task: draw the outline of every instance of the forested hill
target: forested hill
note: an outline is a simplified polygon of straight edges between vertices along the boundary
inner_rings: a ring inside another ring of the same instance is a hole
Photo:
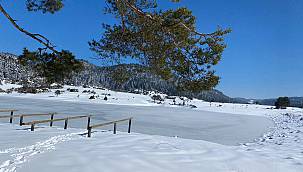
[[[142,90],[153,91],[157,91],[165,93],[169,95],[175,95],[193,97],[201,99],[208,101],[225,102],[232,102],[233,99],[225,95],[221,92],[217,90],[207,91],[203,91],[195,94],[187,92],[182,92],[178,91],[174,85],[152,74],[144,72],[139,65],[109,66],[111,67],[100,67],[89,63],[83,60],[84,65],[84,69],[82,72],[73,74],[71,78],[65,81],[66,84],[95,86],[104,87],[112,90],[129,91],[133,91],[137,89]],[[0,53],[0,80],[6,79],[14,82],[31,81],[37,82],[41,82],[30,68],[26,68],[20,65],[15,55],[7,53]],[[113,71],[120,69],[122,66],[125,71],[124,74],[128,70],[136,71],[134,75],[128,76],[128,79],[122,84],[113,79]]]
[[[289,97],[290,106],[297,107],[303,107],[303,97]],[[259,103],[257,104],[270,105],[274,106],[277,99],[273,99],[275,98],[271,99],[267,99],[257,100],[255,101]]]

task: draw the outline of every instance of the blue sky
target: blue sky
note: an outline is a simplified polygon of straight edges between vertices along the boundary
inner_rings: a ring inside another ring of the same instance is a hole
[[[302,44],[303,36],[303,0],[232,0],[184,0],[178,4],[173,4],[166,0],[161,0],[160,7],[164,9],[180,6],[186,6],[192,10],[197,17],[197,29],[202,32],[210,32],[215,30],[217,26],[233,28],[233,32],[228,36],[226,40],[228,47],[224,53],[222,61],[216,68],[217,74],[221,77],[221,81],[217,88],[226,94],[233,97],[260,98],[268,98],[280,96],[303,96],[303,48]],[[65,0],[66,4],[64,9],[55,15],[43,15],[39,13],[30,13],[25,10],[24,0],[16,1],[1,1],[1,3],[14,18],[25,28],[33,32],[41,33],[49,38],[60,48],[71,50],[77,57],[86,59],[96,64],[100,64],[95,55],[89,50],[87,42],[92,39],[100,37],[102,33],[101,23],[112,23],[116,20],[111,16],[103,14],[104,1],[100,0]],[[20,54],[23,47],[37,48],[39,44],[12,28],[12,27],[0,13],[0,52],[7,52]]]

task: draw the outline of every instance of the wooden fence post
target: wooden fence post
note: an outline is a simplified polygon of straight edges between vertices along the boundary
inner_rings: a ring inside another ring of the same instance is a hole
[[[129,120],[128,133],[132,132],[131,131],[131,127],[132,119],[130,118]]]
[[[54,114],[52,112],[51,116],[50,121],[51,119],[50,123],[50,127],[54,126],[53,125]]]
[[[117,126],[116,128],[116,123],[114,123],[114,127],[113,134],[116,134],[116,130]]]
[[[92,117],[88,116],[87,127],[88,130],[90,127],[91,118]]]
[[[93,128],[89,127],[88,130],[88,137],[91,137],[91,129]]]
[[[24,118],[22,114],[20,117],[20,123],[19,123],[21,127],[23,124],[23,118]]]
[[[14,111],[11,111],[10,118],[10,123],[13,123],[13,115]]]
[[[65,121],[64,129],[67,129],[68,123],[68,118],[66,118]]]
[[[34,124],[31,124],[31,131],[34,131]]]

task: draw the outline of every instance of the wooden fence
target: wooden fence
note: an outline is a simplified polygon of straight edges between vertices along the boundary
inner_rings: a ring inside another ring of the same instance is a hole
[[[131,131],[131,127],[132,121],[133,118],[127,118],[125,119],[124,119],[113,121],[108,122],[94,125],[90,126],[87,128],[88,132],[88,137],[91,137],[91,133],[93,128],[97,128],[109,125],[114,124],[114,126],[113,133],[116,134],[117,124],[118,123],[119,123],[123,122],[128,121],[128,133],[132,132]]]
[[[37,124],[50,123],[50,127],[54,126],[53,125],[53,122],[60,121],[65,121],[64,124],[64,129],[67,129],[69,120],[81,119],[82,118],[87,118],[87,123],[88,137],[91,137],[92,129],[107,126],[113,124],[113,133],[116,134],[117,130],[117,123],[121,123],[127,121],[128,121],[128,133],[132,132],[131,131],[132,119],[134,118],[129,118],[102,123],[100,124],[90,125],[92,115],[87,115],[73,116],[61,118],[54,119],[54,115],[58,113],[32,114],[24,114],[14,115],[14,111],[15,112],[19,110],[8,109],[2,110],[0,108],[0,113],[3,112],[10,112],[10,115],[6,115],[0,116],[0,119],[7,118],[9,118],[9,122],[12,123],[14,118],[20,118],[19,124],[20,126],[25,125],[30,125],[31,127],[31,131],[34,131],[36,123]],[[37,120],[29,122],[24,122],[24,117],[35,117],[38,116],[50,116],[50,119],[46,120]]]
[[[50,118],[51,120],[54,119],[54,115],[57,113],[50,113],[46,114],[24,114],[20,115],[20,119],[19,123],[21,127],[23,124],[24,117],[28,117],[41,116],[50,116]],[[53,123],[51,122],[50,125],[51,127]]]
[[[0,108],[0,113],[6,112],[10,112],[9,119],[10,117],[10,123],[14,122],[13,121],[14,112],[18,111],[19,110],[9,109],[3,109],[1,110]],[[1,117],[0,116],[0,118],[1,118]]]
[[[69,119],[70,120],[71,120],[83,118],[88,118],[88,122],[87,126],[89,126],[90,121],[90,117],[92,116],[89,115],[83,115],[79,116],[75,116],[62,118],[54,119],[45,120],[33,121],[25,123],[22,123],[22,125],[31,125],[31,131],[34,131],[35,125],[38,124],[46,123],[50,123],[50,126],[52,126],[52,123],[58,121],[65,121],[64,124],[64,129],[67,129]]]

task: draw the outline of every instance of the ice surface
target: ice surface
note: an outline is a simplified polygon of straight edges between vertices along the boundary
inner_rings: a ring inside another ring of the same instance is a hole
[[[237,145],[241,143],[251,142],[255,139],[261,137],[263,133],[267,132],[273,125],[270,119],[261,116],[243,115],[239,115],[206,111],[200,110],[195,110],[188,108],[182,108],[159,106],[130,106],[103,104],[92,104],[77,102],[56,101],[40,99],[26,98],[17,98],[0,96],[0,108],[6,108],[8,107],[18,109],[22,113],[57,112],[61,114],[77,115],[90,114],[95,115],[92,121],[94,122],[98,122],[134,116],[133,131],[140,133],[149,134],[168,136],[176,136],[184,138],[193,139],[204,140],[227,145]],[[82,119],[79,121],[71,121],[72,127],[84,127],[86,126]],[[126,131],[126,126],[118,125],[118,130]]]
[[[60,112],[57,116],[90,114],[97,115],[93,119],[93,123],[101,122],[130,116],[134,116],[133,133],[127,135],[125,125],[118,125],[119,132],[115,136],[109,131],[112,127],[102,130],[94,130],[93,137],[89,139],[84,135],[86,122],[81,120],[71,122],[69,130],[62,130],[63,122],[56,123],[54,129],[44,125],[38,126],[34,132],[29,131],[28,126],[7,125],[8,119],[0,120],[0,172],[51,172],[55,171],[88,172],[118,172],[122,171],[143,172],[182,172],[186,171],[195,172],[299,172],[303,172],[303,110],[296,108],[288,108],[284,110],[273,109],[269,106],[235,104],[223,103],[210,103],[199,100],[188,100],[187,104],[194,104],[197,108],[182,107],[169,105],[173,102],[167,99],[162,105],[153,103],[148,95],[139,95],[127,93],[114,92],[109,90],[97,90],[98,94],[111,93],[109,101],[105,101],[100,98],[95,100],[88,100],[89,94],[67,92],[57,97],[53,95],[54,89],[52,92],[34,95],[30,94],[0,94],[0,108],[10,108],[19,109],[19,113]],[[4,85],[3,88],[9,89],[12,85]],[[178,103],[182,103],[181,99],[176,98]],[[26,122],[33,118],[25,118]],[[34,119],[46,119],[42,117]],[[15,119],[16,124],[19,119]]]

